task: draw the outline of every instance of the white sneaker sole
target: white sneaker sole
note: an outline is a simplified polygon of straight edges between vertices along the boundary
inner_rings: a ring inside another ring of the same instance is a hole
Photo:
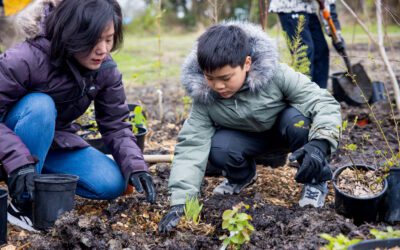
[[[29,217],[24,216],[23,215],[21,219],[18,218],[17,218],[8,212],[7,213],[7,219],[10,224],[14,225],[31,232],[40,232],[28,224],[32,224],[32,222]],[[14,204],[10,203],[10,206],[15,210],[13,205]],[[25,222],[21,220],[22,219],[26,221]]]
[[[304,207],[308,205],[310,205],[316,208],[320,208],[324,206],[325,202],[325,199],[327,195],[327,192],[324,192],[316,188],[311,186],[307,186],[302,192],[307,192],[307,191],[315,193],[314,196],[315,194],[316,199],[311,199],[305,196],[305,194],[303,193],[301,198],[298,203],[300,207]]]

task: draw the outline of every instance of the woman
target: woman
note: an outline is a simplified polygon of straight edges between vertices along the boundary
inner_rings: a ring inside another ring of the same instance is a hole
[[[31,209],[33,186],[33,175],[43,173],[58,173],[79,175],[77,195],[92,199],[113,199],[122,194],[128,182],[134,186],[138,192],[146,192],[147,200],[151,203],[155,201],[155,193],[152,179],[128,122],[124,122],[129,114],[120,73],[109,53],[119,47],[123,41],[121,9],[115,0],[70,0],[61,2],[56,8],[49,4],[45,10],[46,15],[40,34],[8,50],[0,56],[0,135],[0,161],[8,178],[7,182],[12,200],[8,209],[8,218],[10,223],[18,225],[28,230],[32,230]],[[72,122],[83,113],[94,100],[96,118],[103,140],[111,151],[115,161],[90,146],[75,133],[77,129]]]

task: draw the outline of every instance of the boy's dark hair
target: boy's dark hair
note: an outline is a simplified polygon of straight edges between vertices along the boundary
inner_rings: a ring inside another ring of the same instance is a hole
[[[64,64],[65,60],[77,53],[90,53],[97,43],[103,31],[110,21],[113,21],[115,30],[113,51],[121,45],[123,41],[122,18],[121,8],[116,0],[63,0],[49,15],[46,21],[46,37],[51,43],[51,59],[58,65]]]
[[[232,67],[238,66],[243,67],[245,62],[246,57],[250,55],[250,47],[247,35],[245,33],[242,29],[234,25],[216,25],[211,27],[203,34],[199,37],[198,41],[197,56],[200,69],[206,72],[213,72],[213,71],[228,65]]]

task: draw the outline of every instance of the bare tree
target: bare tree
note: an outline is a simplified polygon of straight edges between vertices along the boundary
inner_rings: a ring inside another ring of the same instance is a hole
[[[224,4],[225,0],[208,0],[208,3],[211,5],[212,9],[211,17],[213,21],[214,24],[218,23],[219,10]]]

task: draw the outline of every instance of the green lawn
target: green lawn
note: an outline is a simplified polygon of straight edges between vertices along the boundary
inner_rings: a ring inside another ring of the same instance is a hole
[[[179,81],[180,69],[185,57],[190,51],[193,44],[199,35],[199,33],[185,33],[187,34],[175,35],[163,34],[161,37],[161,65],[159,62],[158,41],[157,36],[140,36],[129,34],[125,34],[125,39],[123,48],[113,54],[113,57],[116,61],[120,70],[123,74],[123,80],[126,85],[148,85],[157,84],[164,81],[172,82]],[[353,25],[346,25],[343,30],[343,35],[347,44],[356,43],[368,43],[369,39],[365,32],[357,25],[353,29]],[[282,34],[282,30],[275,28],[266,31],[274,38],[279,37],[280,51],[285,50],[285,43]],[[400,26],[390,26],[387,30],[389,34],[391,42],[395,42],[399,40],[400,36]],[[376,38],[376,24],[369,28]],[[168,33],[164,29],[163,33]]]
[[[144,85],[151,84],[157,84],[168,79],[170,81],[179,81],[180,67],[185,57],[190,51],[193,44],[196,38],[196,34],[190,33],[183,35],[176,35],[170,36],[166,35],[161,37],[161,56],[159,56],[158,47],[158,40],[156,36],[140,37],[129,34],[125,34],[125,39],[123,48],[113,54],[113,57],[116,61],[120,70],[123,75],[124,84]],[[161,63],[159,63],[159,58],[161,58]]]

